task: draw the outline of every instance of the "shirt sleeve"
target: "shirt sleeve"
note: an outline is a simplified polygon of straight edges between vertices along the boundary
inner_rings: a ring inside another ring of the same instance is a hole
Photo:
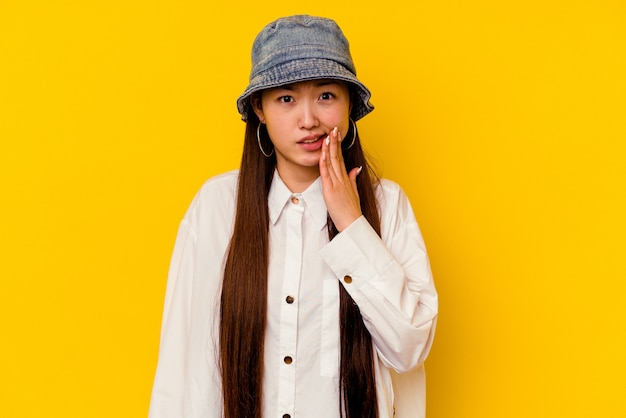
[[[159,358],[153,386],[149,416],[151,418],[183,416],[186,385],[187,341],[189,336],[191,296],[191,281],[189,277],[192,273],[190,268],[193,264],[193,258],[194,234],[186,218],[180,225],[171,261],[166,290],[160,341]]]
[[[237,177],[236,171],[208,180],[194,198],[180,224],[169,268],[162,322],[159,355],[153,386],[149,418],[194,417],[219,418],[223,414],[218,352],[219,301],[224,255],[231,237],[234,208],[234,193]]]
[[[358,306],[366,326],[370,333],[379,356],[385,365],[401,373],[413,369],[424,361],[432,344],[438,309],[437,296],[423,239],[407,196],[398,188],[395,198],[385,194],[381,203],[381,226],[383,238],[379,237],[363,215],[319,251],[321,255]]]

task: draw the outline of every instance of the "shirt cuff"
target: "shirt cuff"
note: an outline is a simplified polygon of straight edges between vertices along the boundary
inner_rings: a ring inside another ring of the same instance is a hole
[[[358,304],[354,292],[360,289],[393,265],[395,260],[381,239],[363,215],[336,236],[326,245],[320,249],[320,254],[327,264]]]

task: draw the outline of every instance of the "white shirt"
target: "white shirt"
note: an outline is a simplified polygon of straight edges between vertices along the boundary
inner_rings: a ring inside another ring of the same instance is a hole
[[[425,415],[424,361],[431,346],[437,315],[437,297],[423,240],[407,197],[396,183],[382,179],[377,191],[381,220],[381,238],[362,216],[329,242],[326,225],[327,213],[319,178],[302,194],[291,194],[276,172],[268,197],[270,254],[268,277],[268,299],[263,378],[263,417],[280,418],[286,415],[299,418],[339,418],[339,280],[358,305],[374,344],[377,396],[380,418],[419,418]],[[206,182],[194,199],[180,226],[169,272],[162,326],[160,351],[150,407],[150,418],[221,418],[223,413],[218,350],[219,316],[222,270],[233,227],[238,172],[234,171],[213,178]],[[349,284],[344,280],[345,275],[353,278]]]

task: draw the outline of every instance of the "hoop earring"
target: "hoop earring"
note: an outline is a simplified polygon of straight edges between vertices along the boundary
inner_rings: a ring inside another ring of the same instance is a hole
[[[261,144],[260,133],[260,128],[262,124],[260,121],[257,127],[256,133],[258,145],[261,152],[264,156],[268,158],[272,156],[274,153],[274,149],[272,149],[272,150],[269,154],[265,152]]]
[[[349,119],[352,125],[353,129],[353,137],[351,142],[349,146],[345,148],[347,149],[346,150],[351,148],[354,144],[356,140],[357,130],[356,124],[355,123],[351,117],[350,119]]]

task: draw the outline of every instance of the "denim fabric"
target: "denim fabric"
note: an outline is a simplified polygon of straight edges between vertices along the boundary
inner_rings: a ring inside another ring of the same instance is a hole
[[[372,111],[374,107],[369,101],[371,93],[356,77],[356,70],[349,49],[349,44],[338,25],[330,19],[305,15],[297,15],[279,19],[265,26],[255,39],[252,50],[252,67],[250,75],[249,85],[237,101],[238,110],[242,116],[242,120],[246,121],[251,110],[249,100],[253,93],[269,88],[311,79],[335,79],[342,80],[351,84],[358,97],[353,106],[351,117],[356,121]]]

